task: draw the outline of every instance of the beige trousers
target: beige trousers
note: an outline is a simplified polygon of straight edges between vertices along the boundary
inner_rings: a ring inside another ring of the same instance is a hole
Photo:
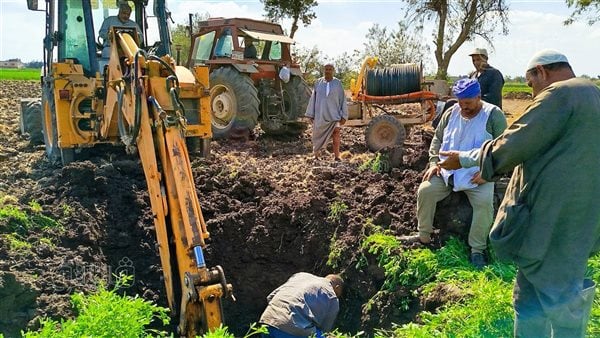
[[[483,252],[487,247],[487,240],[493,221],[493,204],[494,182],[489,182],[472,189],[464,190],[473,209],[473,215],[469,233],[468,242],[471,248],[472,252]],[[418,188],[417,207],[418,231],[421,236],[429,236],[433,231],[433,222],[437,203],[449,195],[452,191],[452,186],[446,185],[440,176],[432,176],[429,181],[422,182]]]

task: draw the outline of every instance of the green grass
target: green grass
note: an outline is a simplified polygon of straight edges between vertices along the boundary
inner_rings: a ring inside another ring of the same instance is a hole
[[[384,270],[386,279],[380,290],[373,298],[384,297],[386,293],[392,293],[402,289],[412,290],[413,297],[425,297],[442,284],[449,285],[459,295],[460,301],[450,301],[438,308],[435,313],[424,312],[418,313],[419,323],[410,323],[389,331],[377,333],[381,337],[494,337],[512,335],[512,307],[511,302],[512,284],[516,271],[513,266],[495,262],[482,271],[475,270],[468,261],[469,251],[467,245],[456,239],[450,239],[443,248],[433,251],[429,249],[404,250],[400,242],[391,234],[384,231],[377,231],[363,241],[362,248],[377,256],[378,263]],[[409,297],[400,300],[399,304],[407,310],[410,302]]]
[[[532,93],[532,89],[525,84],[527,83],[512,82],[508,82],[510,83],[505,83],[502,90],[502,95],[506,95],[507,93],[518,92]]]
[[[70,337],[134,337],[157,336],[167,336],[168,333],[145,328],[154,320],[159,320],[164,326],[169,323],[168,309],[160,307],[150,302],[137,297],[119,295],[117,290],[122,287],[127,286],[131,277],[123,276],[117,278],[117,282],[113,290],[107,290],[104,285],[100,284],[97,292],[89,295],[78,293],[71,296],[73,306],[78,314],[75,319],[63,320],[59,322],[51,319],[41,319],[41,327],[38,331],[21,333],[26,338],[40,338],[51,337],[55,338]]]
[[[30,68],[17,69],[9,68],[0,68],[0,80],[40,80],[40,73],[41,73],[40,69]]]
[[[32,244],[28,243],[23,237],[15,233],[10,233],[8,234],[0,234],[0,237],[4,239],[8,242],[9,249],[12,251],[19,252],[25,252],[29,251],[32,247]]]
[[[425,298],[429,295],[440,295],[440,289],[447,294],[447,290],[452,290],[453,298],[432,312],[422,311],[417,316],[418,320],[389,330],[379,330],[375,337],[512,337],[513,325],[512,290],[517,269],[514,265],[493,261],[482,271],[475,270],[469,262],[469,250],[467,245],[458,239],[452,238],[439,250],[421,249],[405,250],[394,235],[375,226],[375,231],[362,242],[362,248],[375,255],[379,266],[384,269],[386,279],[381,289],[372,299],[376,299],[404,288],[412,291],[414,297]],[[588,336],[600,336],[600,297],[596,297],[587,331]],[[600,254],[590,258],[587,275],[600,284]],[[409,304],[408,298],[400,301],[400,305]],[[368,309],[369,303],[363,305]]]
[[[388,155],[384,154],[378,152],[376,156],[365,161],[358,167],[358,171],[361,172],[369,170],[375,173],[380,173],[389,171],[389,166]]]
[[[204,338],[235,338],[235,336],[229,332],[227,327],[220,326],[216,330],[206,333],[200,337]],[[253,323],[247,332],[243,337],[244,338],[255,336],[261,336],[268,333],[266,326]]]
[[[21,235],[25,235],[32,230],[41,229],[62,228],[62,225],[57,221],[42,214],[42,208],[37,202],[33,201],[30,204],[30,210],[26,211],[14,205],[6,205],[0,208],[0,232],[7,233],[15,233]]]
[[[335,200],[335,201],[330,204],[330,208],[328,216],[328,219],[333,222],[338,222],[340,221],[343,214],[348,210],[348,206],[342,201],[338,199]]]

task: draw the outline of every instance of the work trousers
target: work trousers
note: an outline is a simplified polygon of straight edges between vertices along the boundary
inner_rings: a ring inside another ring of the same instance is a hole
[[[494,182],[489,182],[464,191],[473,209],[473,215],[470,228],[468,242],[471,248],[472,252],[483,252],[487,247],[487,240],[493,220],[493,204]],[[452,185],[446,185],[443,179],[439,176],[432,176],[429,181],[422,182],[418,188],[417,207],[418,231],[421,236],[429,236],[433,231],[433,222],[437,203],[449,195],[452,191]]]
[[[543,289],[536,288],[526,277],[520,269],[517,276],[513,293],[513,298],[515,313],[514,336],[518,338],[536,338],[540,337],[571,338],[584,338],[593,302],[595,290],[595,283],[589,279],[574,281],[571,286],[565,289],[558,285],[553,285],[550,276],[547,285],[543,285]]]

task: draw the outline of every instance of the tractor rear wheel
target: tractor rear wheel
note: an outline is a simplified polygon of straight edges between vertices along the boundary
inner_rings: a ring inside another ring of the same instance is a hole
[[[365,131],[365,139],[367,146],[371,151],[376,152],[388,147],[402,146],[406,136],[406,132],[404,127],[400,121],[392,116],[388,115],[380,115],[373,118],[368,125]]]
[[[42,116],[41,99],[37,98],[32,99],[21,99],[20,124],[21,134],[28,134],[30,143],[35,145],[44,143],[44,137],[42,131]]]
[[[259,105],[258,92],[249,76],[245,75],[230,67],[223,67],[213,71],[210,75],[210,88],[212,115],[212,128],[214,139],[242,136],[253,130],[257,123],[259,112]]]
[[[288,120],[293,120],[304,116],[312,93],[310,88],[306,82],[301,77],[297,76],[292,76],[290,80],[284,87],[290,95],[291,109],[289,110],[290,116],[288,116]]]

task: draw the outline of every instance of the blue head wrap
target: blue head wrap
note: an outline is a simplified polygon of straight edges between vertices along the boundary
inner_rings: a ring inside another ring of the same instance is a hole
[[[463,99],[476,97],[476,96],[480,95],[481,91],[479,82],[475,79],[462,78],[454,83],[452,90],[453,94],[459,99]]]

